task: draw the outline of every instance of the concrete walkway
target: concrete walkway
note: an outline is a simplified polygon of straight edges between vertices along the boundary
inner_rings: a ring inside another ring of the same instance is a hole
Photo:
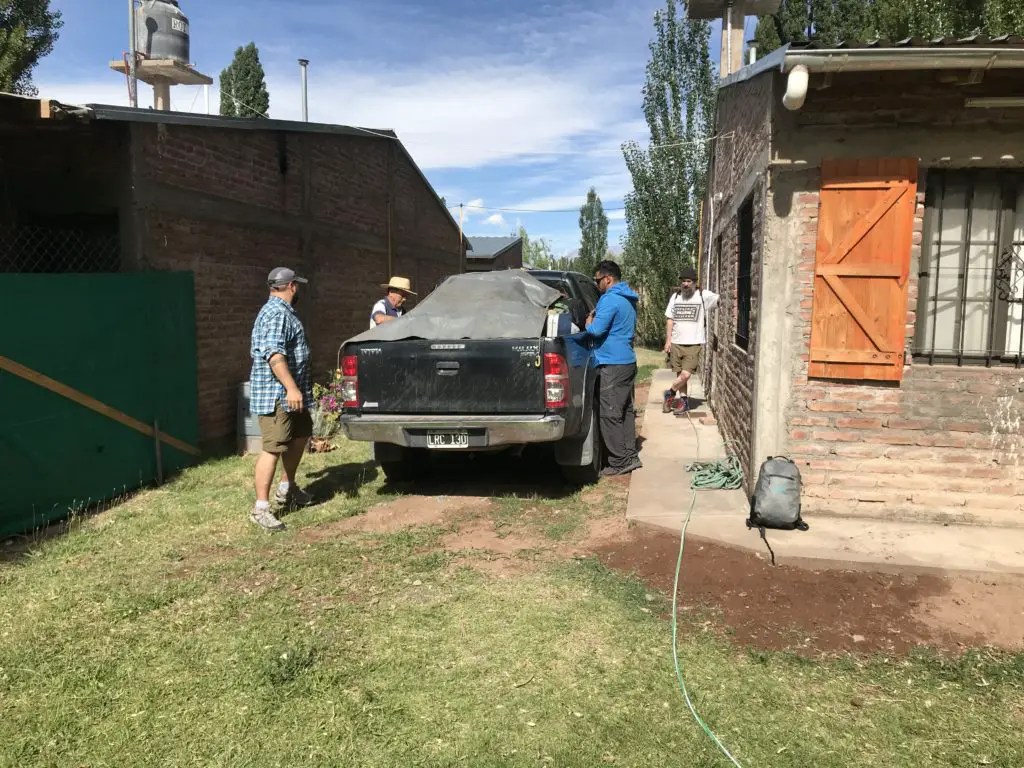
[[[767,531],[767,538],[778,563],[856,569],[889,570],[959,571],[1024,574],[1024,529],[1017,529],[892,522],[828,517],[808,517],[809,532]],[[725,457],[725,446],[716,426],[702,424],[696,413],[691,420],[661,413],[661,396],[673,377],[667,369],[655,372],[644,418],[643,469],[633,474],[626,515],[630,521],[656,526],[679,533],[691,498],[690,475],[685,468],[690,462],[712,460]],[[744,491],[699,491],[686,536],[747,549],[768,556],[769,551],[757,532],[745,527],[750,505]],[[701,398],[700,384],[690,384],[694,395]],[[701,405],[696,411],[711,417],[710,409]]]

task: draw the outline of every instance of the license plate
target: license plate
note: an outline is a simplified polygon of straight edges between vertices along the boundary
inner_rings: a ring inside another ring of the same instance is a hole
[[[429,432],[427,436],[427,444],[428,448],[441,449],[456,449],[469,447],[469,435],[465,432]]]

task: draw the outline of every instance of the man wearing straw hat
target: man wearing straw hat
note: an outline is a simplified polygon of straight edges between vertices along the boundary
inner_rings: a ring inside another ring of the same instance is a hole
[[[398,277],[392,277],[388,283],[380,286],[388,291],[386,297],[376,302],[371,311],[370,324],[371,329],[383,323],[394,321],[403,315],[402,307],[408,297],[418,295],[411,290],[411,283],[408,278]]]

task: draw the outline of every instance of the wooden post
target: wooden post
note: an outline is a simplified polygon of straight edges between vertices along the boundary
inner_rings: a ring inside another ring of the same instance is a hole
[[[158,486],[162,486],[164,481],[162,461],[162,456],[161,443],[158,419],[155,419],[153,428],[154,432],[155,454],[156,463],[157,481]]]

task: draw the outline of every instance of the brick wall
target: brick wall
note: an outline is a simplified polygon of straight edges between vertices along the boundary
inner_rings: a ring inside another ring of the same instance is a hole
[[[705,206],[704,231],[713,231],[701,257],[701,284],[721,295],[721,303],[709,322],[709,343],[705,348],[702,376],[704,382],[711,382],[709,397],[723,435],[742,462],[747,479],[751,478],[754,413],[754,390],[761,278],[762,246],[764,239],[765,172],[768,159],[772,76],[768,73],[722,92],[719,97],[716,133],[727,135],[714,143],[711,191],[722,196],[715,205],[716,215],[712,222],[711,206]],[[746,351],[736,345],[739,236],[739,209],[748,198],[753,202],[753,245],[749,342]],[[714,254],[717,242],[721,244],[720,253],[708,259],[708,246]]]
[[[1024,414],[1024,371],[1008,368],[932,366],[912,358],[925,193],[919,191],[907,304],[906,364],[903,381],[896,385],[818,381],[806,377],[813,298],[818,206],[817,180],[811,177],[805,191],[797,195],[791,214],[800,224],[798,279],[800,302],[791,348],[799,352],[788,410],[788,455],[801,464],[805,486],[804,507],[809,512],[942,522],[1016,524],[1024,506],[1024,439],[1021,435],[1021,421]]]
[[[925,180],[928,167],[1022,166],[1018,149],[1024,139],[1024,121],[1018,111],[964,109],[964,96],[1011,95],[1015,81],[1006,73],[988,72],[982,84],[964,87],[942,82],[936,73],[837,74],[827,89],[817,75],[803,110],[791,113],[780,107],[784,76],[767,75],[721,92],[717,134],[735,132],[733,148],[718,143],[713,191],[721,192],[722,274],[723,309],[716,320],[717,352],[712,356],[714,408],[726,437],[746,446],[752,429],[757,461],[770,453],[789,455],[801,464],[805,480],[804,509],[810,513],[938,521],[1018,525],[1024,506],[1024,440],[1019,433],[1024,410],[1024,371],[1007,368],[932,366],[911,356],[916,316]],[[830,157],[876,157],[880,154],[920,157],[922,165],[906,313],[908,361],[902,382],[895,385],[808,380],[807,371],[813,293],[821,160]],[[768,146],[773,165],[764,196],[755,191],[759,213],[755,237],[762,266],[753,295],[760,322],[752,328],[751,351],[760,335],[772,338],[770,353],[782,359],[771,365],[767,355],[745,367],[731,344],[736,258],[734,209],[759,169],[758,150],[765,140],[759,126],[766,92],[772,128]],[[714,281],[715,265],[706,262],[701,272]],[[759,87],[774,79],[775,89]],[[750,394],[755,369],[759,380]],[[771,286],[762,294],[767,274]]]
[[[274,266],[290,266],[311,279],[297,307],[311,341],[315,375],[322,377],[335,366],[340,343],[368,327],[370,307],[381,296],[390,272],[409,277],[424,294],[443,276],[460,271],[458,230],[399,146],[385,139],[350,135],[237,130],[199,126],[134,124],[132,150],[136,179],[135,220],[141,269],[191,269],[195,276],[201,438],[212,441],[235,433],[237,387],[250,375],[249,341],[253,319],[266,298],[265,276]]]
[[[711,194],[720,194],[724,197],[719,205],[724,212],[732,202],[736,205],[743,201],[734,199],[743,193],[742,187],[749,174],[763,172],[767,165],[770,136],[771,100],[773,85],[772,73],[766,73],[719,92],[715,133],[722,137],[714,143]]]
[[[737,289],[739,270],[739,215],[732,216],[721,231],[721,247],[720,266],[714,265],[716,282],[720,281],[717,291],[722,298],[709,323],[710,351],[706,346],[705,355],[710,357],[711,371],[704,377],[712,380],[712,406],[724,437],[740,459],[748,481],[752,476],[752,462],[755,366],[758,341],[758,321],[761,290],[764,196],[765,188],[763,181],[754,186],[750,198],[753,208],[753,252],[751,270],[751,302],[748,347],[744,349],[737,345],[738,310]]]

